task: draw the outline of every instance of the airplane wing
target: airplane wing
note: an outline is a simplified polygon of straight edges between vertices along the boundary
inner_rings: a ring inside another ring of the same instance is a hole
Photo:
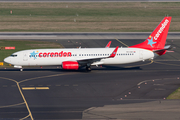
[[[109,41],[105,48],[109,48],[111,44],[111,41]]]
[[[92,63],[100,61],[101,59],[114,58],[116,55],[117,51],[119,47],[118,45],[114,50],[110,55],[111,56],[106,57],[92,58],[83,59],[77,60],[78,63],[83,66],[88,64],[92,64]]]

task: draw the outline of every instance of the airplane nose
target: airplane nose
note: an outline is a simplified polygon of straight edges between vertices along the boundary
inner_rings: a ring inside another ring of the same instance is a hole
[[[4,62],[9,63],[10,63],[11,59],[8,57],[4,59]]]

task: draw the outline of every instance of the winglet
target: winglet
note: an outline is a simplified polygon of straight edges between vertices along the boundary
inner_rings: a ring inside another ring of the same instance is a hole
[[[105,48],[109,48],[111,44],[111,41],[109,41]]]
[[[114,51],[113,51],[109,57],[110,58],[116,57],[115,56],[116,54],[119,47],[120,46],[117,46]]]

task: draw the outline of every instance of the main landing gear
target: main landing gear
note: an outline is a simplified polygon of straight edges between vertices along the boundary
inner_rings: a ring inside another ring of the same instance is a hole
[[[91,71],[91,67],[90,66],[86,66],[86,71]]]

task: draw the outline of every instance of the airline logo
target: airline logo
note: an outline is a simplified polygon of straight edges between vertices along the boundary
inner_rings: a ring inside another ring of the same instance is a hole
[[[71,52],[66,52],[60,51],[62,52],[46,52],[42,53],[44,52],[39,53],[39,57],[71,57]]]
[[[30,52],[30,58],[33,57],[35,58],[33,59],[37,59],[37,57],[38,51],[36,51],[36,54],[34,50],[31,54]]]
[[[169,20],[167,18],[164,23],[162,23],[160,28],[154,37],[154,40],[157,40],[160,35],[163,31],[169,22]]]
[[[33,57],[35,59],[37,59],[37,57],[41,57],[39,58],[45,57],[43,58],[48,57],[71,57],[71,54],[73,53],[69,52],[62,52],[64,51],[58,52],[40,52],[39,54],[39,51],[35,51],[37,52],[33,51],[31,54],[30,52],[30,58]]]
[[[147,39],[148,41],[148,43],[146,43],[152,47],[154,46],[152,45],[158,42],[153,42],[153,37],[150,36],[148,37],[152,39]]]

